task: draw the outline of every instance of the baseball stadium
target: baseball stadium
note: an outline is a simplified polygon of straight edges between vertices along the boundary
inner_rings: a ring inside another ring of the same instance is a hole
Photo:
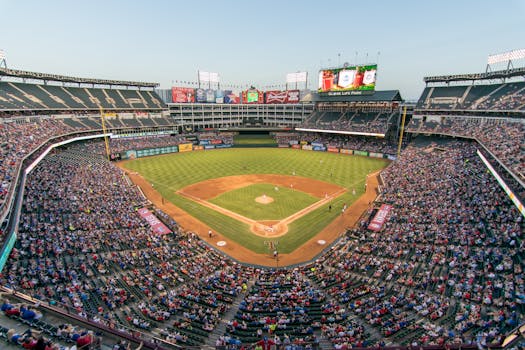
[[[525,68],[513,63],[525,57],[525,49],[490,56],[484,72],[427,76],[417,101],[406,101],[399,90],[382,90],[376,85],[377,61],[320,67],[317,88],[307,88],[307,72],[290,73],[282,90],[248,84],[233,89],[221,86],[217,73],[198,71],[198,82],[178,81],[165,90],[158,83],[62,75],[7,68],[5,56],[0,55],[0,240],[0,289],[2,294],[0,322],[0,348],[5,349],[355,349],[519,349],[525,345],[524,221],[525,171]],[[497,63],[505,63],[506,69],[490,69]]]

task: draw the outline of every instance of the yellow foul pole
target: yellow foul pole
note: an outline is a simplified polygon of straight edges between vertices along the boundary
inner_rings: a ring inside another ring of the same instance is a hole
[[[101,106],[99,106],[100,112],[101,123],[103,131],[104,136],[104,140],[105,144],[106,154],[108,161],[110,161],[110,153],[109,142],[105,125],[105,116],[103,110]]]
[[[407,108],[408,107],[404,106],[401,124],[401,126],[399,140],[397,153],[397,157],[401,156],[400,155],[401,149],[404,133],[404,129],[406,117],[406,112]]]

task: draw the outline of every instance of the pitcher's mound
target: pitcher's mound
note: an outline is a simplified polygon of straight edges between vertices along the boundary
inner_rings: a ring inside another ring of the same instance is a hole
[[[268,196],[264,195],[262,196],[256,197],[255,200],[256,202],[264,204],[268,204],[274,201],[274,199]]]

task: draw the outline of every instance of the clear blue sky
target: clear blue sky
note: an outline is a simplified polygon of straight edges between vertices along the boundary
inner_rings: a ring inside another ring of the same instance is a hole
[[[197,70],[218,72],[224,84],[253,84],[258,87],[284,83],[286,73],[307,70],[310,76],[310,87],[316,87],[317,71],[323,66],[355,61],[356,51],[359,62],[378,60],[377,90],[399,89],[405,99],[418,98],[424,86],[423,76],[484,71],[488,54],[525,47],[525,0],[420,0],[400,1],[378,0],[374,1],[270,0],[175,1],[165,0],[138,1],[128,0],[34,0],[0,0],[0,48],[6,52],[8,67],[33,71],[87,77],[160,82],[162,88],[170,87],[172,81],[196,81]]]

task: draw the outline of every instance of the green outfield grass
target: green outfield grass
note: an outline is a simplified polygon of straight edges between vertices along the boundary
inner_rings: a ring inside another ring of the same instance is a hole
[[[322,206],[292,223],[287,234],[279,238],[279,252],[289,253],[323,229],[339,214],[343,203],[350,205],[363,193],[366,175],[383,168],[388,164],[387,160],[332,153],[273,148],[242,148],[180,153],[137,159],[127,163],[126,168],[138,172],[154,186],[165,198],[225,236],[258,253],[266,253],[267,249],[264,245],[265,238],[253,235],[247,225],[194,202],[175,193],[179,189],[191,184],[218,177],[248,174],[273,174],[296,175],[333,183],[348,189],[346,193],[331,202],[334,209],[328,213],[328,204]],[[352,195],[352,189],[357,193]]]
[[[267,134],[265,135],[255,134],[243,135],[239,134],[234,136],[234,144],[237,145],[275,145],[277,144],[274,138]]]
[[[255,184],[227,192],[208,201],[246,217],[255,220],[281,220],[310,205],[321,199],[319,199],[300,191],[290,189],[280,186],[276,186],[272,184],[266,184]],[[254,198],[265,195],[275,200],[273,202],[266,204],[256,202]],[[275,188],[279,189],[276,192]]]

